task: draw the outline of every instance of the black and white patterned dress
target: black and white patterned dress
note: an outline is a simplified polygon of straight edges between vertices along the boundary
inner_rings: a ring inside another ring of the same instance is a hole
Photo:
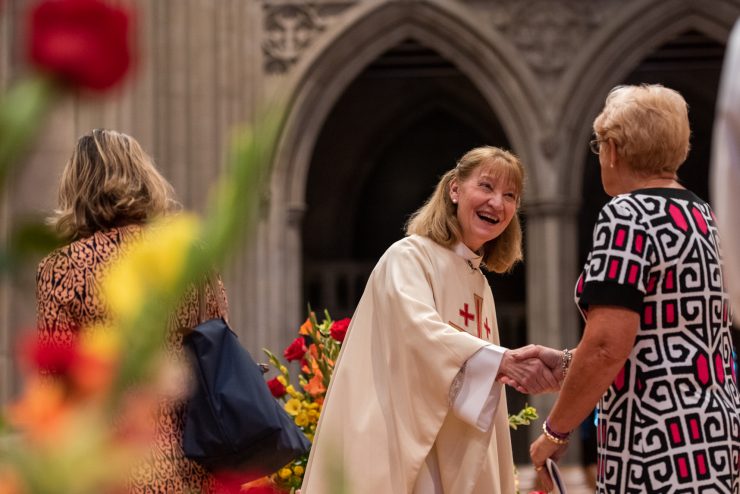
[[[576,301],[585,318],[591,305],[623,306],[641,314],[641,322],[634,347],[624,366],[599,403],[598,448],[599,460],[598,493],[740,493],[740,397],[737,390],[731,338],[729,301],[722,275],[722,264],[715,218],[709,205],[688,190],[659,188],[639,190],[615,197],[601,210],[593,235],[593,246],[576,287]]]

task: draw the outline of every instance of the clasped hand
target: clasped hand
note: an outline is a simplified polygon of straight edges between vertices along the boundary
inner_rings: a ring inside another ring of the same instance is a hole
[[[512,387],[525,394],[535,394],[558,391],[564,378],[561,363],[561,351],[538,345],[528,345],[514,350],[507,350],[504,355],[498,371],[497,380]]]

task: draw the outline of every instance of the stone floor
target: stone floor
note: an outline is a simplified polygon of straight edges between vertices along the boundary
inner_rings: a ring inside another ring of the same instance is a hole
[[[593,482],[593,469],[587,470],[578,466],[562,466],[560,469],[568,494],[592,494],[596,491]],[[519,492],[522,494],[527,494],[532,491],[536,491],[542,488],[537,485],[537,481],[535,473],[531,465],[522,465],[517,467],[519,478]]]

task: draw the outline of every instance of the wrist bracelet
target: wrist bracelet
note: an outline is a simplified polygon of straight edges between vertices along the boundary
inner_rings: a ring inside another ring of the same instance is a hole
[[[568,444],[569,440],[570,433],[563,434],[552,430],[549,425],[549,419],[546,419],[542,426],[543,433],[548,440],[555,444],[559,445],[563,445]]]
[[[572,352],[566,348],[562,351],[561,356],[561,366],[564,379],[567,374],[572,358]]]

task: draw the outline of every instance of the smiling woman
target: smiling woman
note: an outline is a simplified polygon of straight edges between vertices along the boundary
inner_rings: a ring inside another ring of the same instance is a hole
[[[561,352],[534,345],[513,351],[500,346],[493,295],[482,269],[505,272],[521,259],[521,231],[516,212],[524,178],[523,166],[513,154],[495,147],[481,147],[466,153],[456,166],[442,177],[430,199],[410,218],[406,237],[391,246],[376,265],[347,331],[326,398],[314,440],[302,488],[304,494],[338,492],[336,471],[345,473],[348,491],[357,494],[387,492],[412,494],[465,494],[515,491],[506,401],[502,381],[531,394],[559,388]]]
[[[453,203],[458,205],[456,217],[461,227],[462,239],[463,243],[472,250],[477,251],[487,242],[497,238],[509,225],[516,212],[521,185],[521,174],[517,177],[506,176],[511,174],[496,161],[500,160],[508,164],[518,171],[518,167],[513,167],[518,163],[513,160],[509,161],[497,156],[498,160],[476,168],[467,180],[452,179],[450,186],[450,196]]]

